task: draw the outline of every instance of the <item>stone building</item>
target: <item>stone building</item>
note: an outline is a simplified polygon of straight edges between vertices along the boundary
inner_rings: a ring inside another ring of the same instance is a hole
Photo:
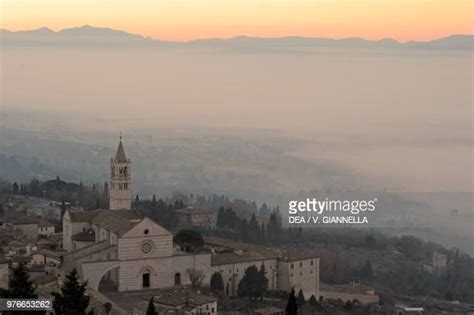
[[[191,226],[207,228],[216,228],[217,214],[215,210],[210,208],[202,208],[188,207],[181,209],[177,209],[176,212],[177,217],[179,226],[184,227],[189,227]]]
[[[130,210],[131,204],[131,162],[126,157],[122,141],[120,141],[115,156],[111,160],[110,209],[87,211],[77,211],[67,210],[63,218],[63,247],[68,253],[62,257],[62,269],[64,273],[74,268],[78,269],[83,279],[88,281],[91,288],[98,290],[100,285],[111,287],[121,292],[134,290],[164,288],[190,283],[188,273],[192,270],[201,270],[209,280],[210,264],[210,254],[192,254],[181,252],[173,246],[173,237],[171,233],[147,217],[141,217],[137,212]]]
[[[225,294],[233,296],[237,294],[238,284],[245,274],[245,269],[253,265],[259,268],[263,264],[266,268],[269,290],[278,290],[289,291],[292,287],[297,291],[302,290],[306,298],[313,296],[319,298],[319,258],[314,253],[301,251],[295,252],[237,242],[217,237],[207,236],[204,239],[205,246],[213,251],[211,258],[212,273],[217,272],[221,273],[224,283]]]
[[[205,246],[208,250],[198,253],[181,252],[173,243],[173,235],[167,230],[148,218],[142,217],[131,209],[131,163],[127,157],[121,140],[115,155],[111,160],[110,209],[87,211],[77,211],[67,210],[63,217],[63,248],[68,253],[62,256],[61,274],[63,275],[74,268],[78,270],[83,280],[87,280],[92,290],[111,289],[123,292],[150,289],[161,289],[190,284],[190,273],[198,271],[204,276],[203,284],[208,286],[213,272],[221,272],[224,282],[227,295],[236,295],[238,284],[248,267],[254,265],[259,268],[262,264],[266,267],[270,290],[290,290],[293,286],[297,291],[301,289],[308,298],[312,295],[319,296],[319,258],[313,255],[295,255],[277,249],[240,243],[218,238],[205,237]]]

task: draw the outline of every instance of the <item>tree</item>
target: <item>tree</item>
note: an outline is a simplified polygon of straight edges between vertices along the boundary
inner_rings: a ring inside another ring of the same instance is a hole
[[[202,286],[202,283],[205,277],[205,275],[203,271],[202,270],[192,269],[188,269],[187,272],[189,276],[190,281],[193,288],[198,288]]]
[[[188,252],[193,251],[202,247],[204,242],[202,236],[199,232],[192,230],[180,230],[176,235],[174,238],[174,242],[178,244],[179,246],[184,248]]]
[[[153,301],[153,297],[151,297],[149,302],[148,305],[146,312],[146,315],[157,315]]]
[[[268,286],[268,281],[265,276],[266,273],[264,265],[259,271],[255,265],[249,267],[245,270],[245,274],[239,283],[237,292],[238,296],[243,297],[248,297],[250,300],[263,297],[264,294]]]
[[[262,264],[259,271],[259,276],[257,284],[257,292],[261,299],[262,299],[264,295],[268,288],[268,280],[266,276],[266,269],[264,264],[262,262]]]
[[[19,187],[17,183],[15,182],[14,181],[12,188],[12,193],[14,194],[18,194],[19,192]]]
[[[24,264],[20,263],[12,270],[12,274],[9,280],[9,288],[7,294],[9,298],[20,299],[33,299],[37,298],[37,294],[35,293],[35,289],[33,285],[33,282],[29,280],[29,276]]]
[[[52,295],[54,297],[53,304],[53,309],[56,314],[81,315],[85,314],[87,308],[89,304],[89,297],[85,293],[87,285],[87,281],[83,283],[78,282],[79,277],[76,269],[73,269],[67,276],[61,288],[61,293],[53,292]]]
[[[302,307],[305,303],[306,302],[303,291],[300,289],[297,296],[297,304],[299,309],[303,308]]]
[[[223,279],[221,273],[215,271],[211,278],[210,283],[210,289],[216,292],[223,292],[224,290],[224,284]]]
[[[107,302],[103,304],[104,310],[106,314],[107,315],[109,315],[112,309],[112,304],[109,302]]]
[[[298,311],[298,306],[297,301],[295,296],[295,292],[293,288],[292,289],[290,292],[287,304],[285,309],[286,315],[297,315]]]

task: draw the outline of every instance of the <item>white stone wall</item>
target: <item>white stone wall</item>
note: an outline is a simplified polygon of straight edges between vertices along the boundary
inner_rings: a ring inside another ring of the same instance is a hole
[[[141,290],[145,289],[142,284],[142,278],[144,273],[150,273],[150,288],[163,288],[172,287],[174,284],[173,261],[171,257],[164,258],[156,258],[137,260],[120,261],[119,276],[119,291]]]
[[[51,235],[55,234],[55,227],[53,226],[46,226],[42,227],[38,227],[38,235],[50,236]]]
[[[136,259],[141,258],[141,259],[165,257],[171,257],[173,252],[172,234],[148,218],[144,218],[141,222],[123,236],[118,239],[118,252],[120,260]],[[145,243],[150,244],[151,246],[151,251],[147,253],[142,250]]]
[[[181,255],[173,256],[173,280],[175,283],[176,274],[180,274],[181,285],[187,285],[191,284],[189,276],[188,270],[197,270],[202,271],[205,277],[203,280],[203,284],[209,285],[212,274],[211,262],[210,258],[210,254],[200,254],[196,255]]]
[[[319,296],[319,258],[310,258],[312,259],[307,259],[289,262],[280,260],[278,270],[278,289],[288,291],[294,288],[297,293],[301,289],[308,300],[313,294],[317,299]]]

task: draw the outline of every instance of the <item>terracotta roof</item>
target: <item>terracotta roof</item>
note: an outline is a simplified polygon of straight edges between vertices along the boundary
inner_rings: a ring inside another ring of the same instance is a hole
[[[210,296],[197,293],[189,289],[185,288],[178,287],[166,290],[160,290],[154,297],[154,302],[158,304],[166,305],[171,306],[175,306],[191,305],[196,306],[214,302],[217,301],[217,298]]]
[[[93,230],[89,229],[90,230],[83,231],[79,233],[72,236],[72,240],[74,241],[91,242],[95,241],[95,233]]]
[[[114,158],[114,162],[121,163],[127,163],[128,161],[126,157],[124,148],[121,139],[120,141]]]

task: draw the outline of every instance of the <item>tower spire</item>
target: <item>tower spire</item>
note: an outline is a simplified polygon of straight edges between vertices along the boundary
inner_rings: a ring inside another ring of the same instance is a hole
[[[131,188],[131,162],[127,159],[122,141],[122,134],[120,131],[120,140],[115,155],[111,160],[111,181],[109,207],[112,210],[131,209],[131,201],[132,197]]]

